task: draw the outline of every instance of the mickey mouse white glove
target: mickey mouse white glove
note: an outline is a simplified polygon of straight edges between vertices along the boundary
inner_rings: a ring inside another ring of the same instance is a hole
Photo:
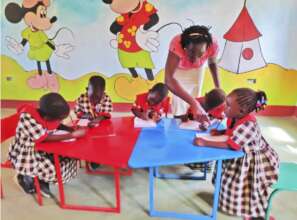
[[[118,48],[118,40],[116,39],[112,39],[111,38],[110,43],[111,48],[116,49]]]
[[[22,53],[24,49],[23,45],[13,38],[9,36],[8,35],[5,39],[7,44],[8,49],[14,53],[16,54],[20,54]]]
[[[154,52],[158,51],[159,44],[158,37],[159,34],[156,31],[148,30],[147,31],[143,29],[143,25],[141,26],[140,26],[136,33],[136,41],[139,46],[143,49],[150,52]]]
[[[74,49],[74,46],[68,43],[67,44],[63,44],[57,45],[55,46],[56,50],[55,48],[55,54],[59,57],[66,59],[69,59],[70,58],[69,53],[70,52]]]

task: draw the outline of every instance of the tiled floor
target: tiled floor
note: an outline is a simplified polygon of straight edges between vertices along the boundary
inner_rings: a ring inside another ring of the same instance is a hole
[[[24,194],[16,185],[13,181],[13,177],[15,174],[13,170],[3,170],[1,176],[3,182],[5,197],[1,202],[1,219],[6,220],[40,220],[53,219],[57,220],[64,219],[79,220],[77,219],[90,220],[102,220],[117,219],[134,220],[157,219],[155,218],[150,218],[147,213],[148,203],[148,174],[146,170],[135,170],[132,177],[121,177],[122,207],[121,214],[112,214],[92,212],[71,211],[60,209],[56,203],[56,199],[44,199],[44,206],[39,207],[33,197]],[[209,175],[208,180],[203,182],[191,181],[158,180],[157,185],[158,189],[156,194],[157,198],[157,202],[156,207],[164,210],[172,210],[191,213],[209,213],[211,205],[213,186],[211,185]],[[263,133],[267,140],[276,150],[279,154],[281,161],[286,161],[297,162],[297,119],[290,117],[285,118],[273,117],[258,117]],[[112,177],[104,176],[87,176],[82,168],[78,177],[66,186],[67,199],[74,203],[108,205],[114,202],[112,187],[113,181]],[[297,219],[297,206],[296,199],[297,193],[291,193],[283,192],[276,196],[273,202],[273,207],[272,211],[277,220],[293,220]],[[8,140],[1,147],[1,152],[2,160],[6,158],[9,142]],[[218,220],[234,220],[241,218],[232,217],[219,213]],[[14,112],[14,109],[2,109],[2,118]],[[57,197],[57,187],[52,184],[51,191]],[[183,173],[183,167],[167,168],[177,170]],[[116,116],[124,115],[118,113]]]

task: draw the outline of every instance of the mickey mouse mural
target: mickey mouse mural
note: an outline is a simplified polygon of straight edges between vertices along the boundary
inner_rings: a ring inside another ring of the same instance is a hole
[[[36,60],[37,64],[38,74],[28,79],[27,82],[30,87],[36,89],[42,88],[47,89],[53,92],[58,92],[59,88],[58,80],[56,76],[52,71],[50,63],[50,58],[53,52],[58,56],[65,59],[69,59],[69,52],[73,50],[74,47],[70,44],[55,45],[52,38],[50,40],[44,31],[49,30],[57,20],[56,16],[49,18],[47,16],[47,10],[50,5],[50,0],[22,0],[22,6],[16,3],[9,3],[5,9],[5,15],[8,21],[14,23],[18,23],[23,19],[27,27],[21,32],[22,40],[20,43],[13,38],[8,36],[6,38],[7,46],[13,53],[20,54],[24,51],[24,47],[28,42],[29,46],[28,58],[32,60]],[[45,62],[47,68],[47,72],[41,70],[41,62]],[[57,37],[58,32],[56,34]]]
[[[149,29],[159,22],[159,17],[156,8],[150,3],[145,0],[103,0],[104,3],[109,4],[111,10],[119,15],[111,25],[110,28],[111,33],[117,36],[117,39],[111,40],[111,46],[118,49],[118,57],[122,67],[127,68],[134,78],[139,77],[136,68],[142,68],[145,70],[148,80],[154,80],[153,70],[154,66],[150,53],[158,50],[159,43],[158,39],[158,33]]]

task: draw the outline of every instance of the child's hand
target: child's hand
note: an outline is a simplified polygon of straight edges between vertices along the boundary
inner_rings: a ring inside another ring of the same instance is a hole
[[[81,129],[78,129],[72,132],[71,134],[73,138],[78,138],[82,137],[86,135],[87,130],[85,129],[79,128]]]
[[[131,110],[135,116],[143,120],[148,120],[148,117],[147,112],[143,111],[143,109],[135,107],[134,105]]]
[[[99,122],[96,122],[92,121],[88,123],[88,127],[91,128],[95,127],[99,125]]]
[[[194,140],[194,145],[201,146],[205,146],[205,142],[204,139],[203,139],[199,137],[197,139],[197,136]]]
[[[219,136],[225,134],[225,131],[223,130],[212,129],[210,132],[210,135],[213,136]]]
[[[153,112],[150,112],[149,116],[153,121],[157,122],[161,120],[161,116],[158,112],[154,111],[151,111]]]
[[[88,123],[88,127],[91,128],[95,127],[99,125],[100,121],[99,119],[94,119],[96,120],[92,120],[92,121]]]
[[[212,136],[216,136],[220,135],[219,131],[215,129],[212,129],[210,132],[211,137]]]

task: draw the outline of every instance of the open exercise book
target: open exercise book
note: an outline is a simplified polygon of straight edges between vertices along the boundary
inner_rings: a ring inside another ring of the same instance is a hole
[[[137,128],[143,128],[156,127],[157,125],[157,123],[155,121],[151,120],[144,120],[137,117],[135,117],[134,120],[134,127]]]
[[[70,132],[63,130],[56,130],[52,133],[55,135],[62,135],[70,133]],[[61,142],[69,142],[77,140],[75,139],[77,138],[73,138],[71,139],[64,140]]]
[[[198,138],[200,137],[201,138],[208,141],[219,142],[223,142],[227,141],[229,137],[228,135],[224,135],[212,136],[208,133],[197,133],[196,136]]]

